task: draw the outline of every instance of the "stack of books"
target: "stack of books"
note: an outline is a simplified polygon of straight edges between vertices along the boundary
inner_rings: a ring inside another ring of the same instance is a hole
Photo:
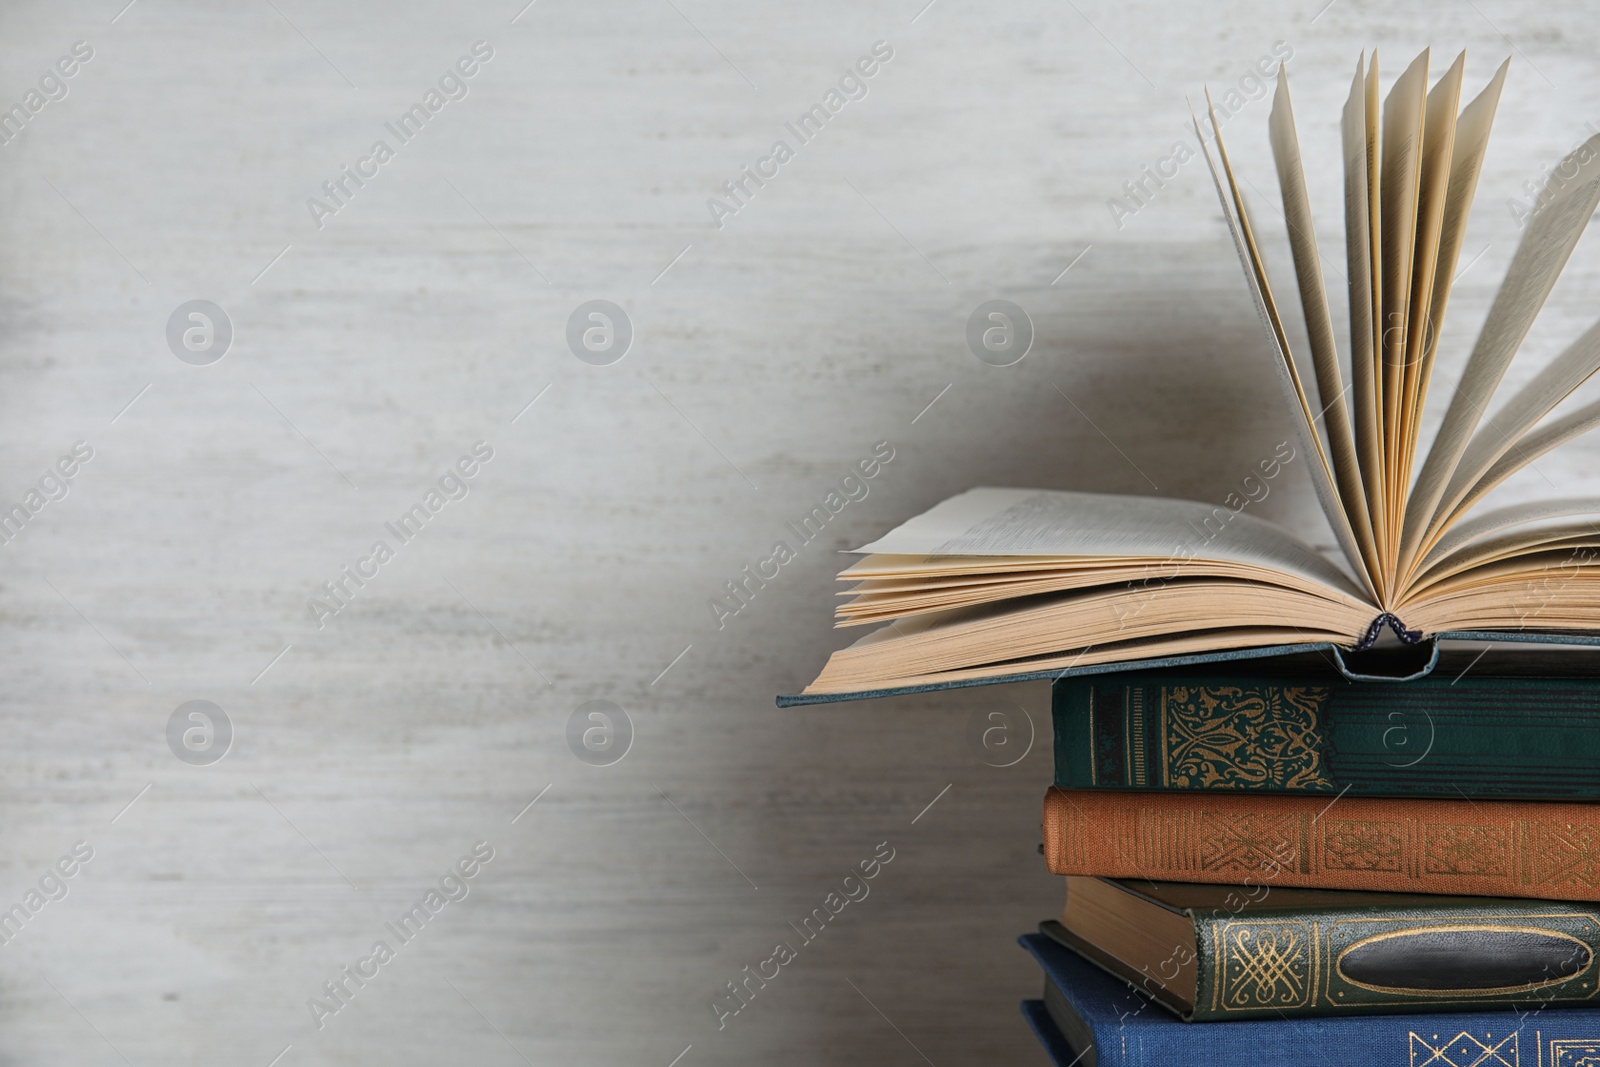
[[[1243,667],[1172,667],[1065,679],[1053,686],[1056,780],[1044,803],[1045,859],[1068,885],[1063,912],[1021,942],[1045,970],[1045,996],[1023,1010],[1058,1063],[1162,1065],[1189,1061],[1203,1047],[1207,1063],[1312,1064],[1307,1040],[1337,1063],[1469,1066],[1594,1063],[1600,1054],[1600,905],[1600,854],[1600,694],[1600,657],[1589,651],[1481,648],[1460,643],[1444,652],[1428,677],[1409,681],[1352,680],[1313,655],[1254,661]]]
[[[1052,680],[1057,782],[1044,801],[1044,855],[1068,885],[1064,913],[1021,941],[1046,971],[1045,997],[1023,1008],[1059,1064],[1389,1064],[1440,1067],[1600,1064],[1600,910],[1583,903],[1600,900],[1600,498],[1527,499],[1536,460],[1600,424],[1600,402],[1566,403],[1600,368],[1600,324],[1590,327],[1498,403],[1497,392],[1600,201],[1600,134],[1552,167],[1496,295],[1426,448],[1421,431],[1450,293],[1507,66],[1462,107],[1463,56],[1431,86],[1424,51],[1382,98],[1377,54],[1359,60],[1341,118],[1348,334],[1337,338],[1285,74],[1281,70],[1268,124],[1309,360],[1296,356],[1253,221],[1213,115],[1194,126],[1263,331],[1262,370],[1280,381],[1295,432],[1243,472],[1224,504],[1075,492],[981,487],[951,498],[857,551],[838,625],[878,627],[831,657],[815,681],[783,706],[1034,679]],[[1339,552],[1331,558],[1250,510],[1289,464],[1307,475]]]

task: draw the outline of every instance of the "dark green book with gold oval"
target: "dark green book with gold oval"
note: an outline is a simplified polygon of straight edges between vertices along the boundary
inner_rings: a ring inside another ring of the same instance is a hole
[[[1042,923],[1040,931],[1132,985],[1183,1018],[1192,1021],[1332,1015],[1465,1011],[1514,1007],[1532,1010],[1564,1006],[1598,1006],[1600,915],[1593,905],[1566,902],[1295,889],[1262,884],[1234,886],[1067,877],[1067,898],[1060,922]]]

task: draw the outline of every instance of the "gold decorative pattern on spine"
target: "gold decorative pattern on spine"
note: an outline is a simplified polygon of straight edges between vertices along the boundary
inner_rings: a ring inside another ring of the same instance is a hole
[[[1600,832],[1590,825],[1536,821],[1524,821],[1519,828],[1519,843],[1523,861],[1520,865],[1523,884],[1559,886],[1563,888],[1600,889]]]
[[[1511,873],[1511,833],[1508,827],[1477,825],[1424,824],[1423,829],[1424,853],[1422,858],[1424,875],[1460,875],[1510,877]]]
[[[1513,1031],[1496,1039],[1492,1033],[1484,1033],[1481,1039],[1475,1034],[1462,1031],[1451,1037],[1441,1039],[1441,1034],[1424,1035],[1411,1030],[1408,1036],[1410,1067],[1517,1067],[1520,1063],[1518,1043],[1519,1031]],[[1583,1061],[1575,1059],[1562,1060],[1562,1067],[1578,1067]],[[1554,1048],[1552,1041],[1551,1067],[1556,1067]]]
[[[1301,845],[1308,828],[1309,816],[1295,813],[1280,814],[1248,813],[1241,814],[1201,811],[1196,814],[1198,822],[1198,867],[1204,871],[1254,873],[1286,865],[1300,872],[1305,872],[1305,850]]]
[[[1296,1008],[1308,1005],[1311,1001],[1313,936],[1304,923],[1279,921],[1241,921],[1227,923],[1218,930],[1215,974],[1222,1011]]]
[[[1130,774],[1127,780],[1136,788],[1145,788],[1148,784],[1146,769],[1146,742],[1143,709],[1144,689],[1133,687],[1128,691],[1126,721],[1128,725]]]
[[[1162,688],[1163,786],[1180,789],[1268,789],[1282,791],[1332,792],[1336,787],[1326,772],[1320,742],[1320,710],[1332,691],[1326,686],[1288,686],[1261,684],[1237,686],[1171,686]]]
[[[1600,1062],[1600,1040],[1568,1039],[1552,1039],[1549,1044],[1548,1067],[1593,1067]]]
[[[1409,828],[1402,822],[1381,822],[1325,819],[1322,825],[1321,867],[1325,870],[1402,873]]]

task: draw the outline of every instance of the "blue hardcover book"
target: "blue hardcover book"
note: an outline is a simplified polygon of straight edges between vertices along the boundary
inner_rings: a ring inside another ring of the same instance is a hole
[[[1424,1015],[1377,1015],[1227,1022],[1187,1023],[1046,936],[1029,933],[1018,941],[1039,962],[1046,975],[1044,1000],[1023,1001],[1022,1011],[1057,1067],[1173,1067],[1178,1064],[1243,1065],[1258,1067],[1587,1067],[1600,1063],[1600,1008],[1535,1009]]]

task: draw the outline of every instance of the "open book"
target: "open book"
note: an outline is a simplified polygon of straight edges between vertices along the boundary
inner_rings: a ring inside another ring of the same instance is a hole
[[[1464,55],[1429,89],[1426,50],[1399,76],[1380,109],[1377,55],[1358,63],[1342,119],[1349,327],[1346,353],[1336,343],[1285,74],[1281,69],[1268,125],[1310,350],[1310,382],[1296,364],[1245,203],[1213,115],[1211,139],[1194,123],[1294,418],[1299,448],[1344,559],[1332,562],[1282,529],[1234,507],[1145,497],[979,488],[946,501],[867,546],[840,578],[853,584],[838,609],[839,626],[880,626],[832,658],[806,694],[836,694],[933,685],[1227,649],[1321,643],[1365,649],[1385,631],[1406,642],[1447,631],[1600,632],[1600,499],[1551,500],[1477,514],[1474,508],[1510,475],[1600,422],[1600,401],[1548,419],[1552,411],[1600,368],[1600,324],[1590,328],[1490,414],[1491,400],[1600,199],[1600,134],[1555,167],[1486,318],[1431,447],[1419,458],[1418,440],[1439,334],[1506,65],[1473,100],[1460,108]]]

